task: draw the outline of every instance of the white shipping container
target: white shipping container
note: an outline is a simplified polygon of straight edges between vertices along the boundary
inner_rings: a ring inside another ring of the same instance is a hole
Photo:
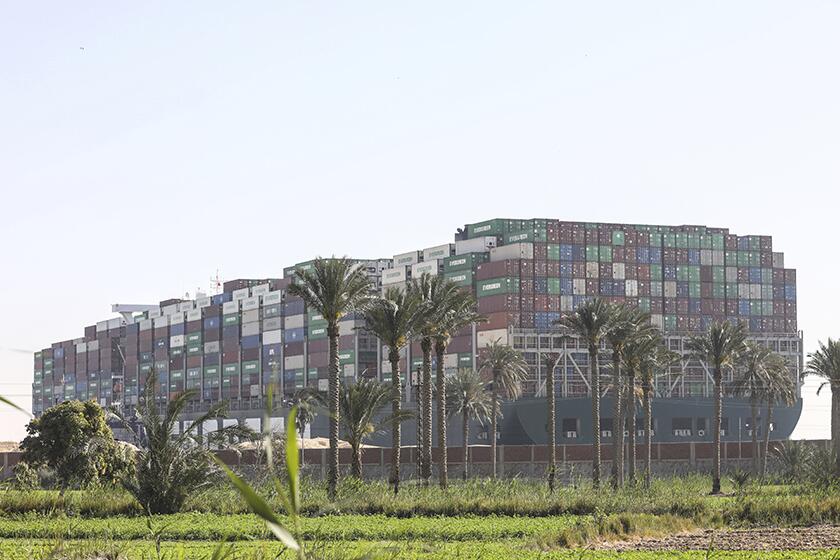
[[[727,266],[725,271],[726,279],[726,283],[734,283],[738,281],[738,271],[737,267],[731,266]]]
[[[165,327],[169,325],[169,317],[167,316],[161,316],[163,317],[154,318],[153,323],[154,328],[160,328]]]
[[[467,240],[460,240],[455,242],[455,254],[459,255],[471,253],[478,253],[487,252],[498,245],[496,237],[490,236],[478,237]]]
[[[197,309],[187,312],[186,318],[188,322],[196,321],[202,319],[202,313],[201,309]]]
[[[247,298],[242,301],[242,310],[251,310],[258,309],[260,304],[260,296],[253,296],[248,298]]]
[[[458,354],[445,354],[443,362],[444,362],[444,368],[458,368]]]
[[[177,305],[177,311],[182,312],[186,312],[192,310],[195,306],[195,302],[191,301],[184,301],[178,304]]]
[[[87,350],[90,351],[98,351],[99,349],[99,342],[98,340],[94,340],[87,343]]]
[[[355,365],[353,364],[345,364],[343,367],[343,373],[345,377],[355,377],[356,371]]]
[[[304,355],[296,355],[294,356],[286,356],[284,359],[284,370],[301,369],[304,367]]]
[[[252,296],[259,296],[267,294],[269,291],[269,284],[265,283],[251,288],[251,292]]]
[[[664,296],[672,298],[676,296],[677,289],[676,288],[676,281],[666,281],[662,284],[664,284]]]
[[[196,299],[196,308],[199,308],[198,309],[210,306],[212,302],[210,297],[201,297]]]
[[[173,348],[183,347],[185,344],[185,335],[174,335],[170,337],[170,347]]]
[[[274,292],[269,292],[263,295],[263,305],[266,306],[276,304],[282,301],[282,291],[272,291]]]
[[[258,323],[260,319],[260,312],[258,308],[253,310],[243,311],[242,316],[242,324],[251,323]]]
[[[650,319],[651,325],[660,329],[664,329],[664,324],[663,315],[659,314],[652,314]]]
[[[380,371],[384,374],[390,374],[392,373],[392,369],[391,364],[389,360],[383,360],[381,364],[381,367]]]
[[[234,290],[232,293],[232,297],[234,301],[242,300],[250,296],[250,292],[249,288],[241,288],[243,289]]]
[[[339,331],[339,336],[351,335],[356,332],[357,325],[355,320],[348,320],[346,321],[341,321],[338,323]],[[359,321],[359,325],[363,324]]]
[[[446,244],[428,248],[423,250],[423,260],[426,261],[443,259],[453,255],[455,250],[455,244]]]
[[[586,279],[579,279],[575,278],[577,279],[573,279],[573,295],[586,295]]]
[[[599,278],[599,263],[595,262],[586,262],[586,278]]]
[[[258,335],[260,332],[260,326],[259,322],[253,322],[251,323],[243,323],[241,327],[241,336],[246,337],[244,336],[249,336]]]
[[[515,243],[494,248],[490,250],[490,262],[513,259],[533,259],[534,252],[533,249],[533,243],[521,242],[523,243]]]
[[[496,330],[478,331],[477,336],[477,344],[478,348],[483,348],[489,346],[498,339],[501,344],[508,344],[508,333],[507,329],[494,329]]]
[[[223,314],[231,314],[239,312],[239,305],[240,305],[238,300],[234,301],[228,302],[223,303]]]
[[[107,321],[108,325],[108,330],[114,330],[119,329],[123,324],[124,326],[125,322],[122,318],[115,318]]]
[[[749,293],[750,295],[750,299],[761,299],[761,284],[750,284]]]
[[[81,353],[85,353],[87,350],[87,344],[83,342],[82,343],[76,344],[76,352],[77,354]]]
[[[395,268],[399,266],[408,266],[420,262],[421,252],[419,251],[411,251],[406,253],[394,255],[393,259]]]
[[[261,418],[245,418],[245,426],[257,433],[261,432]]]
[[[713,250],[712,255],[712,266],[724,266],[725,262],[725,252],[722,250]]]
[[[784,268],[784,253],[774,252],[772,255],[773,267],[776,268]]]
[[[573,296],[560,296],[560,310],[564,312],[573,310],[574,306],[573,305]]]
[[[204,344],[204,353],[207,354],[220,353],[220,342],[216,341],[212,342],[208,342]]]
[[[713,264],[713,255],[712,250],[706,249],[701,249],[700,254],[700,264],[705,266],[709,266]]]
[[[626,284],[625,288],[625,292],[626,296],[634,297],[638,296],[638,280],[626,280],[625,283]]]
[[[263,345],[276,344],[282,343],[282,330],[272,330],[270,331],[266,331],[262,333],[262,341]]]
[[[140,323],[139,330],[142,331],[148,330],[152,329],[153,325],[153,320],[151,319],[144,319],[146,320],[141,320]]]
[[[383,271],[382,276],[382,282],[383,286],[386,285],[401,283],[407,280],[407,266],[401,266]]]
[[[163,316],[162,315],[162,311],[158,308],[154,308],[148,311],[148,318],[152,319]]]
[[[442,267],[442,262],[437,260],[432,260],[427,262],[423,262],[412,265],[411,270],[411,274],[412,278],[417,278],[425,273],[434,276],[438,274]]]
[[[176,304],[172,304],[166,306],[162,308],[162,315],[165,316],[170,315],[177,312],[178,310],[178,305]]]
[[[299,315],[293,315],[285,317],[285,323],[284,328],[289,329],[304,328],[304,320],[305,316],[302,314]]]
[[[613,278],[617,280],[621,280],[625,279],[625,263],[614,263],[612,269],[613,267]]]
[[[174,325],[183,323],[184,321],[184,312],[178,312],[169,316],[169,319],[170,325]]]
[[[109,321],[105,320],[104,321],[100,321],[96,323],[96,333],[105,332],[108,330],[108,322]]]

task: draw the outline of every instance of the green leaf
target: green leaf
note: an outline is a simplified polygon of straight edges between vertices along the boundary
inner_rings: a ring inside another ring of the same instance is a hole
[[[6,397],[0,396],[0,403],[6,404],[6,405],[18,410],[31,417],[32,416],[30,413],[8,399]]]
[[[299,493],[299,453],[297,440],[296,419],[298,407],[293,406],[290,411],[287,419],[286,428],[287,439],[286,444],[286,463],[288,474],[290,499],[292,507],[291,515],[296,515],[300,512]]]
[[[282,525],[279,519],[266,502],[252,489],[248,483],[243,480],[234,473],[219,459],[215,458],[216,461],[225,472],[240,494],[245,500],[251,510],[257,515],[262,518],[268,527],[277,538],[287,547],[292,550],[296,551],[300,551],[300,546],[295,539]]]

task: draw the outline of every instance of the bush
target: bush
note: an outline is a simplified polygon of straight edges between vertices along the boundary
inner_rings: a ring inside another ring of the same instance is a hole
[[[36,468],[33,468],[28,462],[22,461],[17,463],[13,469],[14,478],[12,483],[14,488],[18,490],[34,490],[40,486],[40,479]]]
[[[34,468],[43,467],[51,470],[61,488],[116,484],[131,473],[133,465],[130,453],[126,448],[117,444],[105,420],[104,410],[93,401],[66,401],[50,408],[41,416],[30,421],[27,427],[27,436],[20,445],[23,452],[22,461]]]

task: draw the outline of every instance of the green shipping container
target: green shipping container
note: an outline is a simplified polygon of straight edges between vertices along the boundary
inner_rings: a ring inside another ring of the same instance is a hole
[[[560,295],[560,279],[558,278],[549,277],[547,280],[547,290],[548,294],[555,295]]]
[[[560,261],[560,248],[559,244],[547,244],[547,260],[553,260]]]
[[[343,350],[345,351],[340,351],[338,355],[339,359],[340,365],[355,364],[355,350]]]
[[[468,238],[487,236],[503,236],[508,230],[508,221],[501,219],[493,219],[473,224],[467,225],[467,232]]]
[[[460,271],[449,272],[444,274],[445,278],[453,282],[459,286],[466,287],[471,287],[473,282],[474,275],[472,270],[462,270]]]
[[[469,253],[467,254],[452,256],[444,259],[444,272],[449,272],[463,270],[474,270],[476,266],[487,261],[489,256],[488,253]]]
[[[228,376],[238,375],[240,372],[240,366],[237,362],[237,364],[227,364],[223,365],[223,376]]]
[[[494,278],[478,282],[477,291],[478,298],[479,297],[502,294],[517,293],[519,292],[519,278],[502,277],[500,278]]]
[[[260,362],[258,361],[247,361],[241,363],[241,369],[242,373],[246,375],[257,374],[261,373]]]
[[[223,326],[230,326],[239,324],[239,314],[229,314],[223,316]]]
[[[189,343],[201,343],[202,341],[202,333],[198,332],[199,333],[190,333],[186,335],[186,342]]]
[[[314,327],[310,325],[309,330],[309,339],[313,340],[327,338],[327,333],[326,322],[324,322],[324,326],[316,326]]]

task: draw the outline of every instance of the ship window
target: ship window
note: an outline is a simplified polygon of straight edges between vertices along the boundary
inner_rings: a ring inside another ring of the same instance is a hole
[[[690,418],[680,417],[682,418],[673,418],[671,424],[672,422],[672,434],[676,436],[684,437],[691,436],[693,432],[692,429],[692,419]]]
[[[577,438],[578,430],[578,422],[579,422],[577,418],[563,418],[561,424],[561,436],[568,438]]]

